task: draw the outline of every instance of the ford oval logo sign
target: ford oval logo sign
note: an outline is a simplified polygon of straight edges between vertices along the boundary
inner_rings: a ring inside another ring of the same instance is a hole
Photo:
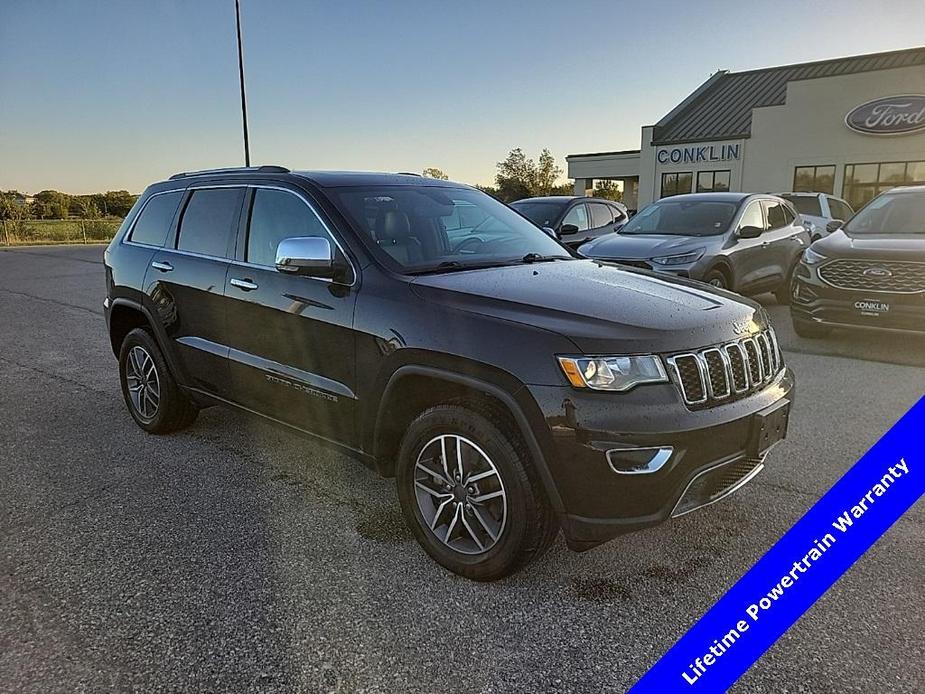
[[[892,273],[889,269],[882,267],[870,267],[865,269],[862,274],[869,277],[891,277]]]
[[[925,95],[897,95],[873,100],[860,105],[847,114],[845,121],[847,127],[862,134],[881,135],[899,135],[912,133],[925,129]]]

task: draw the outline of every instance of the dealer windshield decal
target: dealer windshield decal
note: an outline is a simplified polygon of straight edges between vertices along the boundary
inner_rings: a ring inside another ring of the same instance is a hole
[[[725,692],[797,619],[925,493],[925,461],[919,432],[925,430],[925,396],[876,443],[630,690],[631,694],[674,692]]]

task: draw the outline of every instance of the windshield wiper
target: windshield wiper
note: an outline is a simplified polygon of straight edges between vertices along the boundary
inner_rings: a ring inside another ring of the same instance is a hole
[[[567,256],[558,256],[544,255],[532,252],[522,256],[521,262],[526,264],[540,262],[551,262],[551,261],[567,259]]]

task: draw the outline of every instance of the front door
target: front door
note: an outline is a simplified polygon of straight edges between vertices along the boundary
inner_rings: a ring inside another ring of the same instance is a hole
[[[240,239],[236,262],[231,263],[225,287],[228,304],[229,361],[236,401],[246,407],[315,434],[349,445],[354,445],[356,406],[355,346],[352,327],[358,277],[352,272],[346,282],[282,273],[275,269],[276,248],[283,238],[317,236],[325,237],[342,254],[333,235],[302,193],[287,189],[252,187],[246,203],[247,224]]]
[[[753,292],[767,282],[768,269],[765,256],[766,248],[766,225],[762,206],[759,201],[755,200],[748,204],[743,211],[736,228],[734,242],[729,254],[732,262],[734,278],[734,290],[741,293]],[[738,231],[745,227],[757,227],[762,230],[762,234],[755,238],[744,238],[738,235]]]

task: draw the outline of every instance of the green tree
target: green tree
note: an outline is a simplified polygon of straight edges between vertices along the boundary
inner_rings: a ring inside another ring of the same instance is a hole
[[[98,208],[104,216],[113,216],[123,218],[127,215],[131,208],[135,203],[138,196],[130,194],[127,190],[120,190],[118,191],[108,191],[102,197],[102,201],[95,201]]]
[[[515,148],[508,154],[507,158],[497,164],[496,183],[497,197],[507,203],[521,198],[548,195],[557,193],[563,188],[556,182],[563,172],[556,164],[555,159],[548,149],[543,149],[537,162],[526,156],[521,148]],[[565,184],[569,191],[571,187]]]
[[[68,217],[69,200],[69,196],[58,191],[52,190],[45,190],[36,194],[34,199],[32,212],[37,219],[64,219]]]
[[[548,149],[544,148],[541,153],[537,165],[532,189],[535,196],[540,196],[551,195],[556,186],[556,182],[563,172],[561,168],[557,166],[554,158],[551,154]]]
[[[618,202],[622,201],[623,195],[616,182],[611,180],[596,180],[592,194],[595,197],[602,198]]]
[[[449,180],[448,175],[438,168],[434,167],[427,167],[422,171],[423,176],[435,179],[444,180]]]

